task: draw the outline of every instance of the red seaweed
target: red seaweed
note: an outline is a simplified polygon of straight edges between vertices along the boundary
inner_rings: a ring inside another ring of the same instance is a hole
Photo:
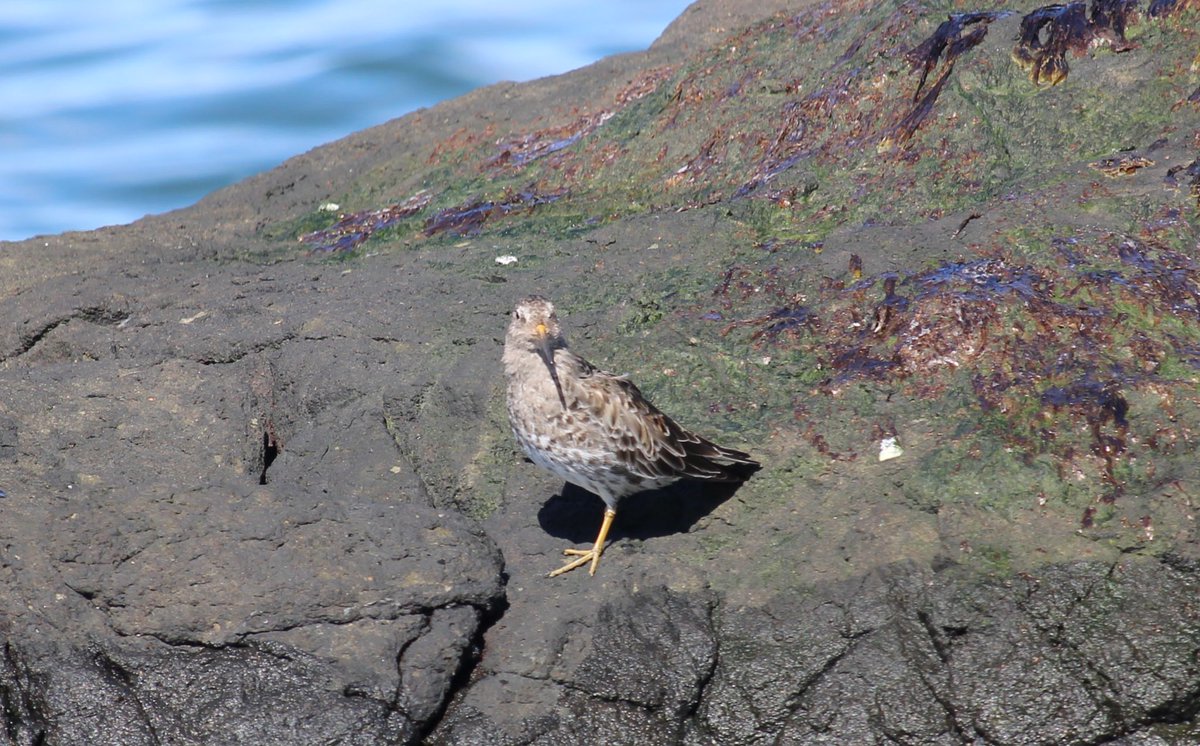
[[[935,31],[930,37],[909,52],[907,56],[914,70],[920,69],[921,73],[913,97],[913,106],[885,136],[879,146],[885,150],[895,144],[902,144],[909,140],[931,112],[951,73],[957,59],[967,51],[978,45],[986,37],[988,26],[991,22],[1009,13],[997,11],[952,14]],[[922,97],[921,95],[930,74],[939,64],[940,59],[941,72]]]
[[[404,219],[416,215],[432,201],[432,195],[422,190],[403,202],[378,209],[361,211],[343,216],[333,225],[327,228],[311,232],[300,237],[301,242],[315,244],[314,251],[347,251],[356,247],[366,241],[371,235]]]
[[[1085,2],[1074,2],[1040,7],[1024,16],[1021,23],[1019,39],[1012,52],[1012,59],[1025,70],[1035,85],[1056,85],[1066,78],[1069,72],[1066,56],[1069,51],[1081,57],[1091,47],[1103,44],[1111,45],[1116,52],[1128,51],[1133,46],[1125,39],[1125,28],[1136,10],[1137,0],[1092,0],[1089,16]]]
[[[558,201],[567,195],[566,190],[547,194],[538,193],[533,186],[521,191],[508,193],[502,200],[480,200],[456,207],[446,208],[428,218],[424,228],[425,236],[431,236],[444,232],[459,236],[477,234],[487,222],[497,218],[506,216],[520,210],[530,211],[536,207]]]

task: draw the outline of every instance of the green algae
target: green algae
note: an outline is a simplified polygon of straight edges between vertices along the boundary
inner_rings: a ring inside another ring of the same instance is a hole
[[[848,574],[906,555],[928,560],[941,551],[1001,572],[1076,553],[1162,550],[1147,539],[1146,519],[1163,535],[1189,536],[1188,509],[1165,485],[1195,471],[1182,461],[1199,395],[1200,319],[1187,292],[1200,278],[1188,257],[1198,241],[1188,194],[1159,187],[1170,156],[1178,163],[1190,132],[1180,102],[1194,86],[1186,27],[1172,20],[1132,23],[1126,36],[1140,47],[1070,53],[1068,77],[1037,87],[1009,56],[1026,9],[977,8],[988,20],[969,23],[953,58],[915,55],[960,5],[884,3],[833,3],[733,30],[723,43],[634,79],[625,93],[540,119],[525,131],[459,128],[442,139],[428,158],[366,172],[392,184],[361,184],[343,202],[371,211],[424,188],[432,197],[419,213],[372,233],[362,245],[373,252],[427,248],[448,253],[442,269],[484,272],[497,246],[520,257],[505,277],[541,285],[561,303],[570,334],[572,316],[596,322],[574,346],[603,368],[628,373],[662,410],[709,437],[749,449],[768,465],[743,488],[746,516],[770,521],[798,509],[811,516],[805,536],[758,536],[746,525],[729,534],[768,557],[760,572],[781,576],[830,565]],[[511,451],[503,425],[493,423],[456,490],[468,512],[482,519],[502,506]],[[1087,164],[1132,149],[1158,165],[1103,176]],[[957,519],[1008,526],[1009,539],[963,528],[973,550],[946,549]],[[267,227],[273,236],[291,237],[331,227],[332,217],[315,211],[293,223]],[[877,458],[884,437],[896,437],[905,453],[892,463]],[[733,545],[705,534],[699,555],[711,556]],[[473,213],[488,213],[433,232],[439,218]],[[557,197],[496,209],[522,194]],[[1039,531],[1067,537],[1039,546]],[[498,391],[487,410],[501,421]],[[470,241],[470,259],[449,252]],[[555,275],[570,260],[574,275]]]
[[[509,471],[518,461],[502,397],[494,395],[490,400],[477,451],[465,469],[455,489],[452,502],[467,515],[476,520],[483,521],[504,505],[505,492]]]
[[[1105,50],[1075,64],[1070,83],[1040,91],[1027,83],[995,43],[962,49],[954,61],[925,63],[925,76],[938,69],[949,85],[907,143],[875,153],[917,84],[902,60],[934,28],[937,6],[916,16],[890,3],[858,6],[861,16],[823,25],[819,37],[806,27],[806,14],[769,20],[731,35],[728,41],[675,70],[656,70],[631,86],[638,95],[607,102],[565,124],[549,124],[543,131],[502,137],[460,129],[424,164],[421,185],[435,195],[427,215],[534,189],[543,194],[569,193],[562,208],[481,229],[508,236],[531,230],[566,239],[580,236],[596,223],[651,211],[724,202],[741,211],[760,236],[818,241],[839,225],[910,219],[966,209],[998,195],[1016,183],[1058,171],[1062,157],[1087,158],[1146,143],[1169,128],[1182,72],[1167,65],[1147,82],[1136,53]],[[1132,25],[1141,44],[1152,37],[1165,58],[1180,34],[1170,23]],[[1016,31],[1020,15],[994,11],[974,30],[1002,38]],[[272,228],[274,236],[309,228],[320,223],[312,217],[293,226]],[[399,231],[374,238],[385,245],[410,232]],[[798,52],[810,61],[797,67]]]

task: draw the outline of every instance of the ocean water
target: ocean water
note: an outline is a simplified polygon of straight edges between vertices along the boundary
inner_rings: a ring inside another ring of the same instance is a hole
[[[0,9],[0,241],[130,222],[144,215],[188,205],[212,191],[339,137],[498,80],[527,80],[570,70],[617,52],[646,48],[688,4],[688,0],[523,0],[509,4],[470,0],[384,2],[377,0],[108,0],[100,4],[73,0],[7,0]]]

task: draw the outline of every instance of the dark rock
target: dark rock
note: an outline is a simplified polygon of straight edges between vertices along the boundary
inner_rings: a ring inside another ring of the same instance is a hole
[[[698,743],[860,743],[897,741],[915,743],[1097,743],[1137,731],[1167,738],[1163,743],[1186,743],[1200,733],[1190,723],[1199,707],[1200,621],[1189,601],[1198,580],[1148,560],[1109,566],[1092,563],[1047,567],[1041,573],[993,581],[903,567],[813,597],[804,603],[780,602],[722,619],[722,659],[698,715]]]
[[[473,683],[434,733],[438,743],[743,743],[1097,743],[1139,732],[1146,743],[1188,743],[1200,733],[1192,723],[1200,705],[1200,618],[1192,607],[1198,580],[1150,560],[1108,566],[1092,563],[1046,567],[1041,573],[992,581],[952,571],[937,574],[911,566],[893,567],[867,578],[773,600],[760,607],[710,610],[704,595],[636,591],[594,613],[594,629],[547,641],[563,651],[547,680],[500,672]]]
[[[294,300],[311,288],[311,272],[284,271],[276,278],[234,268],[214,271],[201,283],[168,271],[152,286],[112,277],[111,285],[125,288],[123,306],[102,298],[66,303],[48,315],[39,296],[8,297],[5,311],[34,331],[10,347],[3,408],[6,462],[0,619],[8,619],[3,696],[12,743],[400,743],[417,741],[444,709],[454,682],[471,664],[482,624],[503,602],[502,561],[491,541],[457,511],[435,507],[415,464],[399,449],[383,402],[400,396],[389,330],[356,309],[334,303],[293,317],[250,309],[272,307],[283,283]]]
[[[679,743],[717,663],[717,642],[711,616],[713,599],[709,593],[678,593],[659,587],[642,590],[633,589],[596,609],[575,610],[558,608],[554,626],[518,630],[514,634],[530,633],[524,642],[528,650],[543,644],[559,651],[554,662],[534,675],[492,671],[472,684],[434,735],[434,743],[581,743],[604,737],[624,743]]]

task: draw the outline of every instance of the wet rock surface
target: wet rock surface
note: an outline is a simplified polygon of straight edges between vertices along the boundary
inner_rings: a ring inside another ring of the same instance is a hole
[[[183,210],[122,227],[0,245],[0,744],[528,744],[613,743],[1190,744],[1200,741],[1200,559],[1194,523],[1195,433],[1200,431],[1200,236],[1197,232],[1194,10],[1188,3],[1067,8],[1084,35],[1066,40],[1029,29],[1055,14],[1035,6],[956,8],[848,1],[823,3],[709,3],[693,5],[652,49],[529,85],[502,84],[325,146]],[[739,490],[680,484],[624,503],[599,572],[546,579],[564,547],[589,543],[602,515],[599,501],[520,460],[505,422],[499,352],[512,301],[536,291],[555,298],[572,343],[593,362],[632,376],[651,399],[690,428],[762,459],[765,468]],[[903,455],[879,461],[883,439],[895,437]]]

